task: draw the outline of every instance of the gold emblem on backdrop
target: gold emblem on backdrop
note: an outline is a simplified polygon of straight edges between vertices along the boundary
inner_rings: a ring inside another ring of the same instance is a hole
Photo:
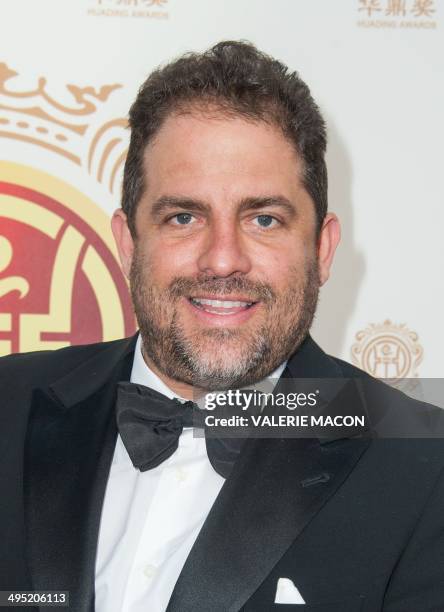
[[[437,11],[436,0],[357,0],[357,13],[359,20],[357,23],[358,27],[367,28],[381,28],[392,29],[396,28],[415,29],[435,29],[437,26],[436,17]]]
[[[370,324],[366,329],[359,331],[356,335],[356,342],[352,345],[351,354],[353,363],[373,376],[379,378],[390,379],[394,382],[407,378],[418,377],[417,369],[422,360],[423,354],[423,349],[419,342],[417,333],[408,329],[405,324],[394,324],[389,319],[380,324]]]
[[[109,217],[81,192],[50,175],[26,166],[0,161],[0,355],[36,350],[56,349],[73,344],[80,344],[111,340],[132,334],[135,330],[134,317],[126,283],[119,266],[109,229]]]
[[[99,88],[88,86],[84,87],[68,84],[67,88],[72,100],[72,104],[62,103],[52,97],[46,88],[46,79],[41,77],[34,88],[23,91],[10,87],[8,82],[19,75],[4,63],[0,63],[0,137],[12,138],[21,142],[42,147],[72,162],[83,169],[106,187],[113,194],[117,188],[116,179],[123,166],[127,151],[127,121],[123,118],[117,118],[100,122],[100,117],[103,106],[114,91],[123,86],[119,84],[105,85]]]
[[[13,352],[59,348],[64,346],[110,340],[132,334],[135,330],[135,321],[126,281],[121,271],[111,232],[108,215],[85,194],[49,172],[44,172],[23,164],[0,161],[0,356]],[[100,87],[67,85],[73,103],[61,103],[48,93],[45,79],[41,77],[35,87],[22,91],[8,85],[8,81],[18,74],[0,62],[0,138],[15,140],[22,145],[24,159],[33,159],[42,148],[70,162],[85,172],[87,178],[93,178],[111,194],[117,190],[117,178],[123,166],[127,150],[126,122],[123,118],[105,119],[104,105],[113,91],[122,86],[117,84]]]

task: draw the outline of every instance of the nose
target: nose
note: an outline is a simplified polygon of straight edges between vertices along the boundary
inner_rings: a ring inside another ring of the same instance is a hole
[[[204,248],[198,259],[198,264],[199,270],[207,276],[226,277],[237,274],[247,274],[251,269],[251,261],[246,249],[246,246],[240,231],[235,222],[225,220],[213,224],[209,229],[205,242]]]

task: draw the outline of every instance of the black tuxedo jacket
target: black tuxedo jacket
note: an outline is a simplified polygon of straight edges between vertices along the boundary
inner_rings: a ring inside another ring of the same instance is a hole
[[[370,436],[338,439],[248,439],[211,510],[177,582],[167,612],[249,612],[302,610],[324,612],[444,612],[444,445],[442,439],[375,439]],[[0,459],[0,590],[70,590],[70,612],[94,611],[94,572],[101,508],[117,434],[114,411],[116,381],[129,379],[135,343],[133,339],[39,353],[9,356],[0,360],[1,434]],[[283,377],[361,377],[372,390],[374,408],[407,420],[414,430],[440,421],[441,410],[415,402],[341,361],[328,356],[309,337],[289,361]],[[278,578],[292,579],[307,605],[274,604]]]

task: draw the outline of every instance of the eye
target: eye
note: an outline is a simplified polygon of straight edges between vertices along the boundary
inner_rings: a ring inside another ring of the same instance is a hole
[[[192,221],[195,218],[189,213],[178,213],[169,219],[169,221],[173,222],[174,225],[190,225]]]
[[[261,228],[267,228],[274,227],[275,223],[276,224],[280,222],[274,217],[270,215],[262,214],[264,215],[259,215],[254,219]]]

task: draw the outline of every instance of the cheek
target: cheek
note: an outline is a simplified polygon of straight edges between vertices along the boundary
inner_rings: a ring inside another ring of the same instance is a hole
[[[305,263],[309,257],[313,256],[311,252],[300,243],[299,244],[292,240],[289,244],[282,243],[272,249],[256,249],[253,257],[255,274],[268,281],[276,286],[285,286],[288,282],[290,277],[294,275],[296,269],[302,272],[305,268]]]
[[[160,286],[165,286],[169,284],[174,277],[191,276],[194,270],[193,263],[195,259],[194,251],[190,244],[188,247],[176,244],[160,244],[152,241],[145,248],[143,258],[151,280],[153,284]]]

